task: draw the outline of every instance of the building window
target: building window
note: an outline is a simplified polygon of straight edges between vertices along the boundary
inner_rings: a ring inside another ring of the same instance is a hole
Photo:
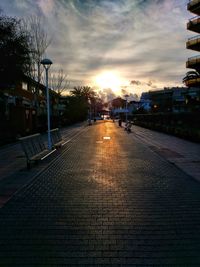
[[[28,90],[28,84],[24,82],[22,82],[22,89],[24,90]]]
[[[36,93],[36,89],[35,86],[31,86],[31,91],[32,93]]]

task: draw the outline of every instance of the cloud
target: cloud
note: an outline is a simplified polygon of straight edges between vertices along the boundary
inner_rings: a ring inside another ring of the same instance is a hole
[[[129,83],[132,85],[141,85],[141,82],[137,80],[133,80]]]
[[[118,95],[113,92],[112,89],[108,88],[107,89],[99,90],[98,91],[98,96],[105,102],[111,101],[111,100],[116,98]]]
[[[190,16],[186,9],[186,1],[172,0],[95,0],[92,1],[88,0],[83,1],[79,0],[11,0],[13,1],[2,0],[0,5],[6,13],[20,17],[32,14],[45,17],[49,34],[52,39],[51,45],[48,49],[47,54],[54,62],[52,68],[58,69],[59,67],[65,70],[71,80],[84,83],[90,83],[92,77],[105,70],[113,70],[119,72],[122,78],[129,83],[129,89],[134,88],[138,93],[151,88],[158,88],[166,86],[181,84],[182,78],[186,73],[185,62],[188,56],[195,55],[185,49],[185,43],[187,35],[186,24],[187,20]]]
[[[154,89],[158,87],[154,84],[156,82],[154,80],[150,80],[146,83],[148,87],[149,86],[150,88],[154,88]]]
[[[54,0],[37,0],[36,2],[41,10],[45,16],[46,16],[52,13],[52,12],[54,8]]]

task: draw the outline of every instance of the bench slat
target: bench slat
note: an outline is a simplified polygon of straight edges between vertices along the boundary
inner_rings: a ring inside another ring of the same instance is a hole
[[[55,151],[55,149],[50,151],[46,148],[41,135],[39,134],[40,133],[36,134],[20,138],[19,139],[20,142],[23,150],[26,156],[27,160],[27,167],[30,168],[30,165],[31,161],[37,161],[42,160],[44,159]]]
[[[53,147],[61,147],[63,143],[63,141],[60,133],[59,128],[54,128],[56,129],[53,129],[49,132],[51,132],[51,139]]]

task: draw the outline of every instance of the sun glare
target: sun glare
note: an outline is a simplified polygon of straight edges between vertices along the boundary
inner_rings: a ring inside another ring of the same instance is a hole
[[[113,72],[111,72],[107,71],[100,74],[95,77],[95,84],[102,89],[108,88],[112,89],[115,92],[120,92],[120,87],[122,84],[122,82],[119,76]]]

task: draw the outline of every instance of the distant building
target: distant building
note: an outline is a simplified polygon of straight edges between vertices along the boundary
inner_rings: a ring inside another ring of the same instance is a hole
[[[141,110],[144,110],[144,112],[149,112],[151,109],[151,101],[149,92],[143,92],[141,95],[140,100],[139,104],[140,103],[139,109]]]
[[[142,93],[139,105],[140,106],[140,110],[143,109],[143,110],[155,113],[156,112],[176,112],[174,113],[181,112],[187,112],[196,111],[200,109],[200,88],[198,87],[172,87],[170,88],[165,88],[162,90],[151,91],[143,93]]]
[[[156,112],[171,112],[172,110],[172,98],[173,90],[172,90],[169,88],[164,88],[164,90],[150,91],[149,92],[150,97],[151,101],[151,111]]]

